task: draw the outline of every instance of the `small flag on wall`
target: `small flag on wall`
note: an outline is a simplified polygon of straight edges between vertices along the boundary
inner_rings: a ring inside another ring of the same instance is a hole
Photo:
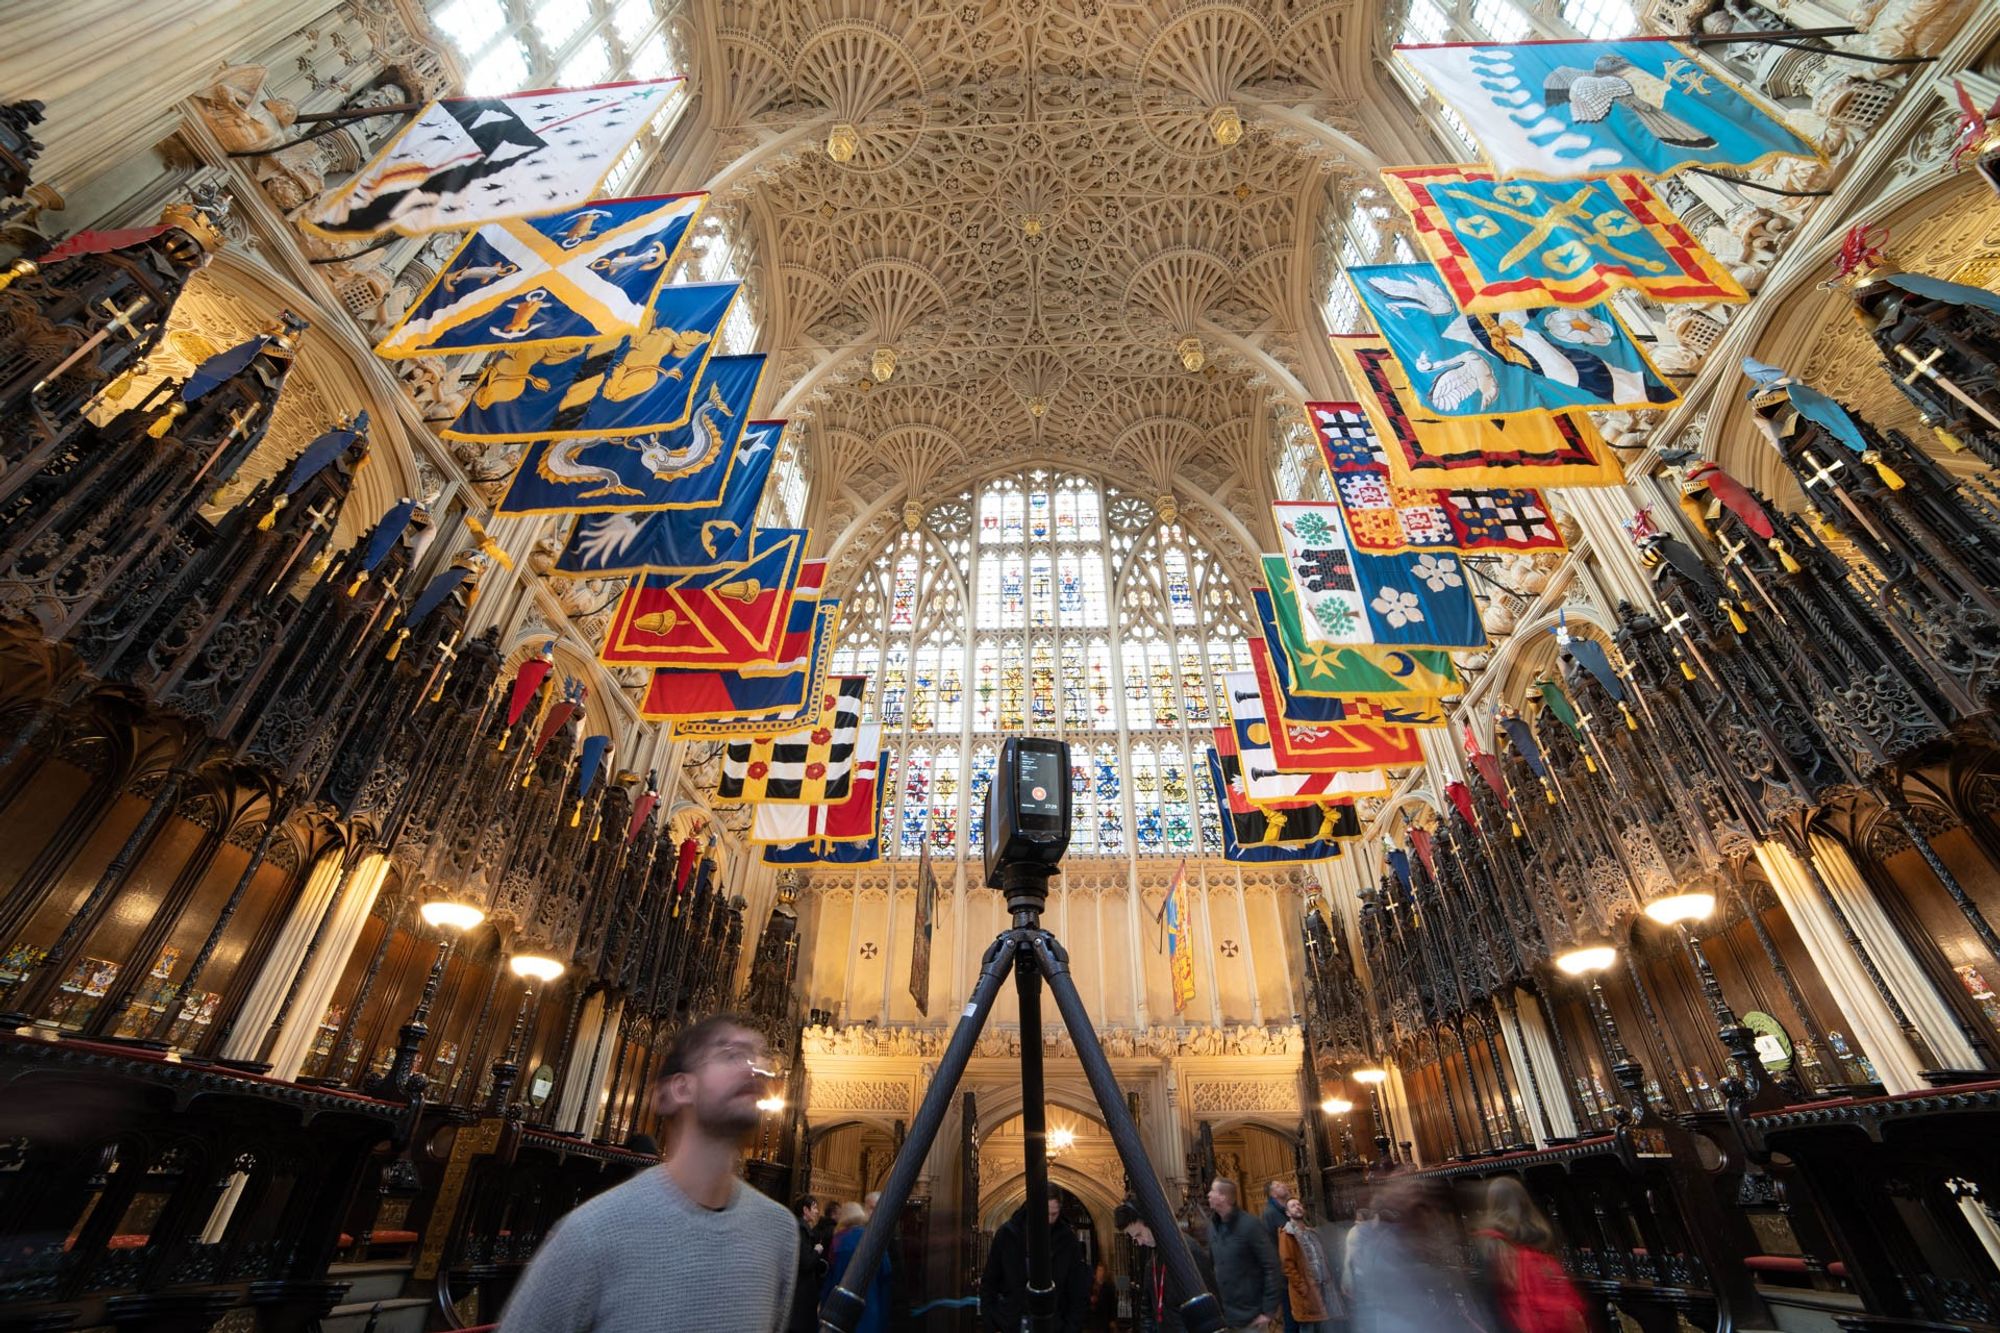
[[[1186,876],[1186,862],[1184,858],[1178,867],[1162,908],[1166,928],[1170,971],[1170,986],[1175,1014],[1183,1013],[1194,999],[1193,948],[1185,898]]]

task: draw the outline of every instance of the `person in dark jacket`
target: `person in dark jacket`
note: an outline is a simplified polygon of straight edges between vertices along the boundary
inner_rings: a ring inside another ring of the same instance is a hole
[[[1234,1181],[1217,1178],[1210,1187],[1208,1201],[1214,1219],[1210,1229],[1209,1244],[1217,1281],[1216,1291],[1229,1329],[1266,1329],[1280,1320],[1282,1275],[1272,1238],[1259,1219],[1244,1214],[1237,1206],[1237,1187]]]
[[[794,1210],[799,1229],[799,1269],[788,1333],[816,1333],[819,1322],[818,1315],[819,1291],[830,1264],[825,1249],[815,1238],[815,1229],[821,1218],[821,1204],[814,1196],[806,1195],[795,1201]]]
[[[1120,1204],[1114,1215],[1114,1225],[1132,1241],[1137,1255],[1132,1280],[1132,1320],[1129,1327],[1137,1333],[1183,1333],[1185,1326],[1178,1307],[1188,1296],[1173,1283],[1151,1227],[1143,1220],[1134,1203],[1129,1200]],[[1198,1238],[1183,1233],[1206,1288],[1212,1291],[1216,1282],[1206,1248]]]
[[[995,1233],[980,1286],[980,1307],[984,1326],[993,1333],[1019,1333],[1027,1310],[1026,1213],[1029,1202],[1024,1202]],[[1081,1333],[1089,1304],[1091,1274],[1085,1263],[1082,1246],[1073,1229],[1059,1222],[1062,1198],[1052,1186],[1046,1198],[1050,1228],[1050,1272],[1055,1291],[1055,1328],[1058,1333]]]

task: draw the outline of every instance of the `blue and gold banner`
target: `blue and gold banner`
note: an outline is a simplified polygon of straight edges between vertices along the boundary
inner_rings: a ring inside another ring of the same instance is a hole
[[[563,512],[596,513],[715,508],[729,493],[730,474],[744,463],[737,447],[766,362],[762,354],[712,358],[697,389],[697,406],[685,424],[644,434],[607,438],[596,436],[537,441],[528,447],[496,512],[507,516]]]
[[[697,193],[643,198],[596,200],[562,212],[490,223],[469,236],[423,294],[375,349],[386,358],[549,347],[617,338],[640,330],[651,317],[654,303],[707,197]]]
[[[1638,174],[1623,173],[1587,181],[1500,180],[1481,166],[1443,165],[1384,169],[1381,175],[1391,195],[1412,217],[1420,246],[1435,264],[1456,306],[1467,313],[1554,306],[1595,306],[1621,286],[1663,303],[1748,301],[1746,290],[1695,239]]]
[[[1584,409],[1509,417],[1442,417],[1423,410],[1396,356],[1382,339],[1363,335],[1330,337],[1329,342],[1381,443],[1390,481],[1397,486],[1444,488],[1500,488],[1620,485],[1624,470]]]
[[[685,424],[700,401],[699,391],[718,332],[741,287],[738,283],[667,287],[655,298],[651,324],[644,332],[614,342],[571,346],[545,354],[515,349],[491,361],[460,418],[442,432],[445,438],[482,442],[520,442],[570,438],[642,435]]]
[[[720,499],[714,508],[584,514],[578,519],[553,567],[557,574],[591,577],[690,567],[739,559],[748,554],[752,541],[752,526],[785,422],[750,422],[735,449]]]
[[[1609,41],[1544,41],[1396,46],[1396,53],[1464,123],[1485,155],[1501,175],[1568,180],[1627,170],[1663,176],[1688,167],[1752,168],[1780,156],[1819,160],[1815,148],[1783,123],[1780,113],[1704,62],[1692,46],[1663,37]]]
[[[1424,410],[1448,417],[1472,416],[1495,417],[1569,409],[1664,409],[1679,402],[1680,394],[1664,380],[1609,306],[1527,308],[1488,314],[1461,313],[1446,291],[1437,269],[1428,263],[1356,266],[1346,270],[1364,306],[1399,360]]]

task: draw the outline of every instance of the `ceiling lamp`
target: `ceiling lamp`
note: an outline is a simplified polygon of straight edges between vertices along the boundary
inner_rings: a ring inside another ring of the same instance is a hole
[[[874,350],[871,360],[870,369],[875,381],[886,383],[894,374],[897,362],[896,353],[892,347],[884,346]]]
[[[1199,338],[1191,335],[1180,340],[1176,347],[1176,352],[1185,369],[1190,373],[1199,372],[1206,363],[1205,352]]]
[[[1646,903],[1643,909],[1648,917],[1662,924],[1670,925],[1704,919],[1712,912],[1715,902],[1714,894],[1703,891],[1695,891],[1665,896]]]
[[[550,957],[532,954],[515,954],[509,960],[509,968],[519,978],[546,983],[560,977],[565,970],[564,964],[558,960]]]
[[[419,910],[424,921],[434,928],[451,929],[462,933],[478,926],[484,921],[486,913],[476,906],[445,900],[425,902]]]
[[[1555,965],[1566,974],[1574,976],[1584,976],[1602,972],[1615,962],[1617,954],[1616,948],[1608,944],[1587,944],[1570,949],[1554,959]]]
[[[829,158],[839,164],[846,164],[852,160],[857,150],[859,138],[857,127],[850,123],[843,122],[832,125],[826,143],[826,151]]]
[[[1047,1155],[1055,1156],[1071,1150],[1075,1143],[1075,1131],[1067,1127],[1057,1127],[1049,1130],[1047,1136]]]
[[[1232,105],[1224,104],[1213,108],[1208,119],[1209,128],[1217,143],[1225,147],[1233,146],[1242,140],[1244,128],[1240,114]]]
[[[1161,522],[1170,526],[1177,523],[1179,514],[1177,500],[1175,496],[1170,493],[1165,493],[1156,498],[1156,506]]]
[[[1371,1086],[1384,1083],[1387,1079],[1388,1075],[1385,1069],[1378,1067],[1357,1068],[1350,1072],[1350,1077],[1358,1083]]]

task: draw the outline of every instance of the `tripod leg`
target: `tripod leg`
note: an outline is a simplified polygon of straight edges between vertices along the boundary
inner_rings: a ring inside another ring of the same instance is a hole
[[[1033,956],[1052,993],[1137,1198],[1139,1209],[1152,1232],[1174,1289],[1183,1296],[1179,1308],[1188,1333],[1214,1333],[1223,1326],[1222,1310],[1205,1286],[1141,1140],[1140,1135],[1069,972],[1067,955],[1054,937],[1042,931],[1033,938]]]
[[[878,1204],[838,1285],[828,1297],[821,1311],[821,1329],[839,1333],[852,1333],[864,1309],[865,1298],[894,1228],[964,1073],[976,1041],[1021,945],[1011,929],[997,937],[982,961],[982,971],[882,1189]]]
[[[1051,1269],[1050,1228],[1045,1201],[1048,1195],[1045,1094],[1042,1051],[1041,976],[1036,956],[1031,952],[1018,958],[1015,974],[1021,1030],[1021,1069],[1023,1104],[1024,1177],[1027,1200],[1024,1213],[1027,1290],[1026,1297],[1027,1324],[1032,1333],[1051,1333],[1055,1326],[1055,1292]]]

